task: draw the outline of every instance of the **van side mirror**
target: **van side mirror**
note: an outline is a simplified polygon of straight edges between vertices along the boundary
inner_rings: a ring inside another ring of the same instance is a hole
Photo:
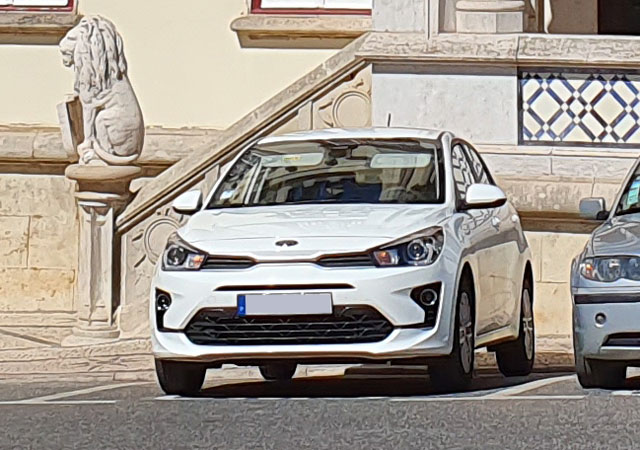
[[[608,217],[608,212],[606,209],[606,204],[605,199],[601,197],[595,198],[585,198],[580,201],[580,216],[585,219],[596,220],[604,220]]]
[[[172,206],[175,212],[185,215],[189,215],[193,214],[199,210],[202,206],[202,192],[198,190],[194,190],[183,193],[179,196],[173,201]]]
[[[465,209],[471,209],[494,208],[499,207],[505,204],[507,200],[506,194],[497,186],[489,184],[481,184],[477,183],[470,185],[466,192],[465,202]]]

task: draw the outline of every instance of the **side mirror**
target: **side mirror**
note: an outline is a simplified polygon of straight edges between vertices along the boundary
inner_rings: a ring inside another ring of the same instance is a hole
[[[581,200],[579,208],[580,210],[580,216],[585,219],[598,220],[605,220],[609,212],[606,209],[606,203],[604,198],[598,197],[596,198],[586,198]]]
[[[172,204],[172,207],[177,213],[185,215],[189,215],[193,214],[199,210],[202,206],[202,192],[198,190],[193,190],[182,194],[175,199]]]
[[[505,204],[507,200],[506,195],[500,188],[494,185],[486,184],[473,184],[466,190],[465,205],[465,209],[470,209],[493,208],[499,207]]]

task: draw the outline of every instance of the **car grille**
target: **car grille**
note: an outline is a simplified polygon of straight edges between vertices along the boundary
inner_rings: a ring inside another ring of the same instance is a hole
[[[199,345],[287,345],[320,344],[366,343],[383,341],[394,328],[382,315],[372,308],[357,307],[359,308],[334,308],[334,314],[329,316],[280,316],[258,317],[240,317],[218,310],[203,310],[197,313],[185,329],[185,334],[192,343]]]
[[[614,334],[609,336],[605,342],[604,346],[609,346],[632,347],[640,347],[640,333],[620,333],[618,334]]]
[[[367,254],[359,254],[355,255],[344,255],[325,257],[318,260],[316,263],[324,267],[361,267],[374,266],[374,263],[371,257]]]
[[[250,259],[238,258],[233,258],[215,257],[209,256],[205,261],[201,267],[201,269],[208,270],[244,269],[251,267],[255,265],[255,261]]]

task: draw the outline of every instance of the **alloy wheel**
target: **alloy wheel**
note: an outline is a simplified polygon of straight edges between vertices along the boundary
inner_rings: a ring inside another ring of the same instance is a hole
[[[460,297],[459,312],[459,334],[460,356],[462,367],[465,373],[470,373],[472,369],[474,347],[473,342],[473,328],[471,307],[471,303],[467,293],[463,292]]]
[[[522,324],[524,335],[525,350],[527,359],[531,360],[533,358],[534,348],[534,343],[533,314],[530,294],[528,289],[523,290],[523,302],[522,306],[523,310],[522,317]]]

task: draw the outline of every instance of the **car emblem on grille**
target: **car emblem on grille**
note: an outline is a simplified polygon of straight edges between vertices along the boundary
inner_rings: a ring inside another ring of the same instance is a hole
[[[290,247],[298,245],[298,242],[294,240],[282,240],[276,242],[275,245],[281,247]]]

